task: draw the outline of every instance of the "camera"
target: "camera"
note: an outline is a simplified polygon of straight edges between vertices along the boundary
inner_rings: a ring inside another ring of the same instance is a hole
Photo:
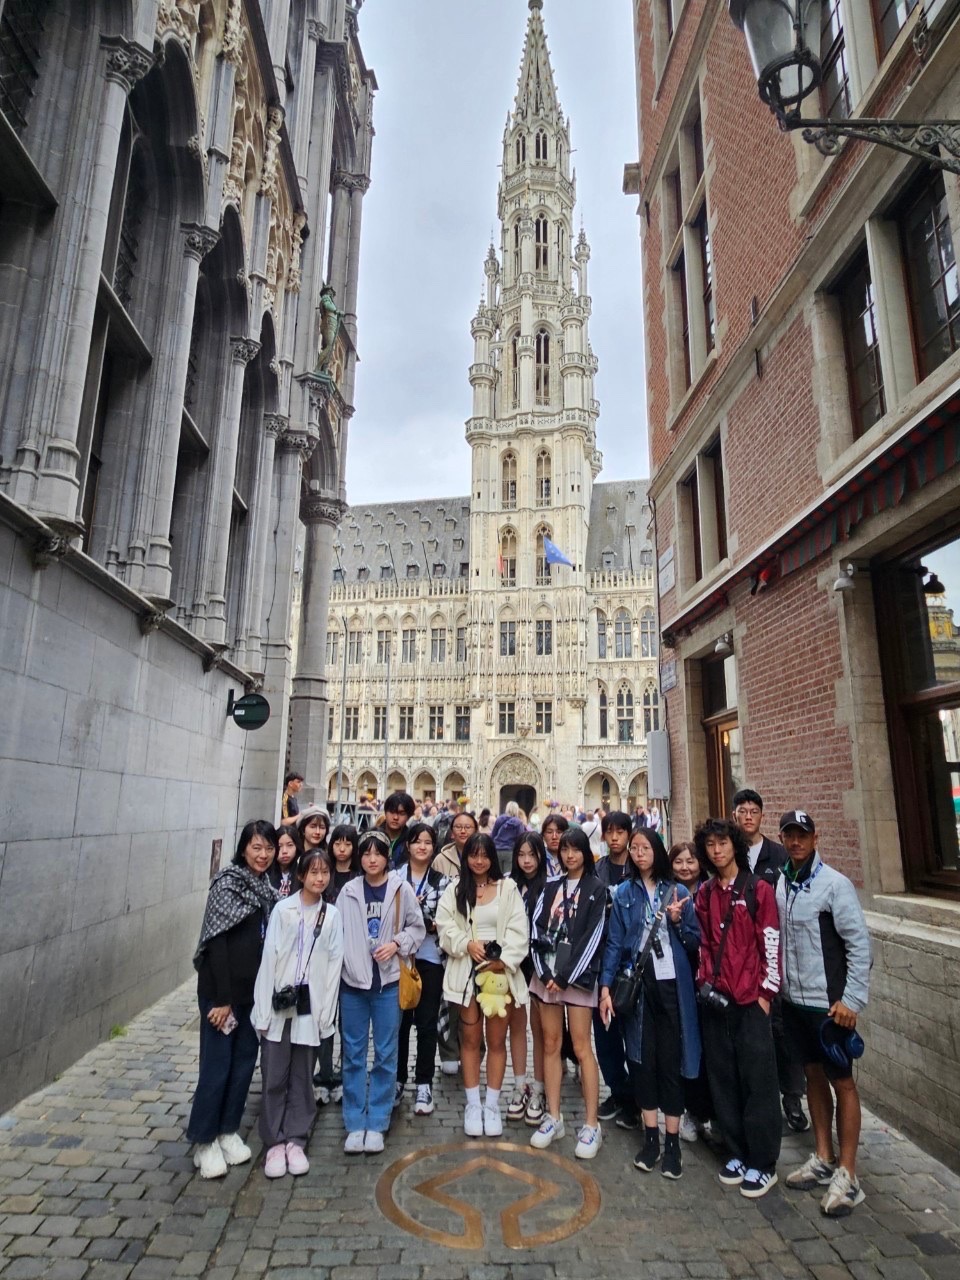
[[[712,984],[706,983],[699,989],[698,998],[701,1005],[716,1011],[724,1011],[730,1006],[730,998],[714,989]]]
[[[494,940],[484,942],[484,951],[485,957],[488,961],[499,960],[502,954],[502,946]]]
[[[435,925],[435,914],[425,901],[421,905],[421,911],[423,920],[428,932],[432,931]]]
[[[296,986],[288,985],[274,992],[272,998],[272,1004],[274,1011],[282,1013],[295,1012],[299,1017],[311,1013],[310,991],[307,983],[302,983]]]

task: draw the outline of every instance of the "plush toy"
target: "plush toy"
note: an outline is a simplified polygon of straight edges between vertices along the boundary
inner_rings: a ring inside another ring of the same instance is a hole
[[[488,1017],[506,1018],[508,1014],[507,1007],[512,1001],[509,991],[509,982],[506,974],[487,970],[476,975],[477,1000],[483,1014]]]

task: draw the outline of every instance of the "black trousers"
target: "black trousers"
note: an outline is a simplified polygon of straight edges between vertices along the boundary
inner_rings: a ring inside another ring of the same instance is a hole
[[[406,1083],[408,1070],[410,1030],[415,1026],[417,1033],[417,1049],[415,1075],[415,1084],[432,1084],[437,1053],[439,1008],[442,995],[443,965],[417,959],[416,964],[422,980],[421,998],[415,1009],[403,1011],[400,1024],[397,1075],[399,1083]]]
[[[782,1095],[796,1095],[801,1096],[807,1091],[803,1064],[796,1060],[791,1051],[791,1046],[784,1033],[782,1006],[782,996],[778,995],[771,1004],[771,1022],[773,1034],[779,1082],[779,1090]]]
[[[676,980],[648,980],[645,972],[644,978],[641,1017],[641,1062],[629,1062],[630,1075],[637,1106],[642,1110],[661,1110],[665,1115],[680,1116],[684,1110],[684,1090],[681,1076],[682,1048]]]
[[[781,1129],[779,1086],[771,1022],[758,1003],[740,1006],[732,1003],[721,1012],[707,1007],[702,1010],[703,1039],[707,1070],[716,1121],[730,1153],[749,1168],[772,1172],[780,1155]]]

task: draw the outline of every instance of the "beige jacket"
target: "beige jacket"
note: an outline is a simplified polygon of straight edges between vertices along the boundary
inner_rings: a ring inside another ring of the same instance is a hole
[[[444,846],[435,856],[431,866],[449,879],[458,880],[460,873],[460,861],[455,844],[451,842]]]
[[[448,1002],[460,1005],[468,1004],[474,995],[472,977],[473,963],[467,951],[467,945],[473,938],[471,923],[458,912],[456,900],[456,883],[452,882],[445,890],[437,909],[436,921],[440,948],[448,957],[444,972],[443,993]],[[501,958],[506,970],[511,994],[516,1005],[526,1005],[528,1001],[528,988],[520,966],[529,953],[529,924],[524,902],[514,881],[508,877],[499,882],[497,940],[502,948]]]

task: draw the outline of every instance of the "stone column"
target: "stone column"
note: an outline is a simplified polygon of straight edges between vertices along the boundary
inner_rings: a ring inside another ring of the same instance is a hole
[[[120,139],[127,96],[154,64],[153,53],[120,37],[103,38],[106,82],[97,117],[87,135],[91,146],[75,157],[71,167],[76,172],[78,197],[71,207],[59,210],[56,249],[49,277],[54,292],[42,322],[35,352],[34,368],[40,389],[29,397],[34,408],[24,428],[8,495],[43,518],[71,528],[78,528],[78,503],[81,485],[77,442],[90,343]]]
[[[218,243],[219,233],[206,226],[182,223],[183,253],[177,278],[170,281],[164,307],[164,323],[158,326],[158,342],[153,362],[153,380],[137,473],[137,490],[129,545],[127,579],[128,585],[159,602],[169,603],[172,583],[170,529],[183,406],[200,261]]]
[[[294,677],[291,702],[292,728],[291,759],[305,776],[306,782],[321,799],[325,796],[328,699],[325,676],[325,649],[334,535],[344,509],[340,503],[326,498],[312,496],[301,501],[300,518],[306,528],[306,541],[303,564],[298,664]]]
[[[252,500],[253,525],[248,546],[250,559],[240,632],[240,647],[237,657],[237,664],[245,669],[258,672],[262,669],[263,586],[267,542],[273,499],[272,487],[276,442],[288,427],[288,418],[279,414],[267,414],[264,418],[264,431],[261,439],[260,456]]]
[[[332,224],[330,240],[330,256],[329,281],[335,290],[338,301],[344,299],[346,294],[350,232],[350,193],[348,189],[350,175],[337,171],[334,176],[333,183],[334,190],[333,197]]]
[[[211,645],[226,645],[226,580],[241,409],[246,365],[259,354],[261,343],[244,337],[232,337],[230,341],[231,355],[226,392],[212,447],[199,555],[201,589],[195,607],[198,634]]]

